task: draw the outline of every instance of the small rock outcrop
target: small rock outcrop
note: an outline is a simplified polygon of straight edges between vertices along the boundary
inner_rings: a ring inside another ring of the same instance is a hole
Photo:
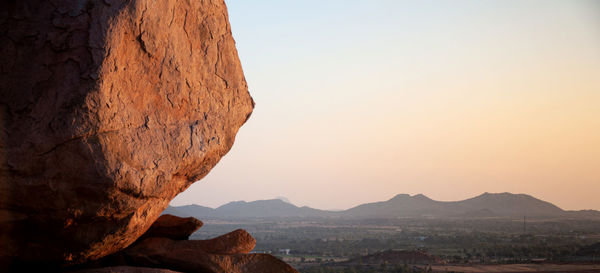
[[[207,253],[228,255],[235,254],[243,254],[248,253],[255,248],[256,242],[254,238],[244,230],[239,229],[233,232],[208,240],[188,240],[190,241],[173,240],[166,238],[156,237],[144,239],[127,249],[126,253],[131,256],[140,256],[139,253],[150,253],[154,249],[166,252],[173,249],[174,251],[184,249],[188,251]]]
[[[224,235],[208,240],[175,240],[163,237],[154,237],[144,234],[142,238],[129,247],[98,262],[84,265],[92,269],[76,271],[77,272],[105,272],[103,270],[111,270],[125,267],[129,270],[144,268],[162,268],[184,272],[219,273],[298,273],[295,269],[272,255],[251,253],[256,243],[255,239],[245,230],[239,229]],[[188,221],[189,218],[180,218],[169,214],[170,221]]]
[[[184,248],[171,251],[165,251],[162,249],[155,249],[156,251],[143,256],[135,257],[136,263],[151,266],[166,266],[183,272],[214,273],[298,273],[291,266],[271,255],[267,254],[247,254],[225,255],[206,253],[200,253],[188,250]]]
[[[0,264],[39,262],[62,264],[76,264],[100,258],[123,249],[137,240],[152,224],[175,196],[206,175],[231,148],[238,130],[251,114],[254,104],[249,94],[231,32],[224,0],[199,1],[179,0],[26,0],[0,0]]]
[[[201,221],[193,217],[183,218],[168,214],[163,214],[155,221],[145,233],[141,236],[139,240],[150,237],[162,237],[174,240],[187,240],[191,234],[200,228],[203,224]]]

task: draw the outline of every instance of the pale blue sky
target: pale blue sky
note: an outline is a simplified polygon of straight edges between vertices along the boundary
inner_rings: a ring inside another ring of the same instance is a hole
[[[485,192],[504,192],[527,193],[554,203],[566,209],[600,209],[600,167],[600,1],[554,1],[550,0],[490,1],[311,1],[262,1],[228,0],[230,21],[250,91],[257,104],[252,117],[240,131],[233,149],[208,176],[177,197],[171,204],[178,205],[194,203],[214,207],[233,200],[254,200],[285,196],[296,204],[329,209],[347,208],[365,202],[384,200],[398,193],[421,193],[439,200],[459,200]]]

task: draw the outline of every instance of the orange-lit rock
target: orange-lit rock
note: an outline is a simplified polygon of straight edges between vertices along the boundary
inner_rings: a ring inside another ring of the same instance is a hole
[[[8,0],[0,3],[0,261],[43,261],[57,263],[77,263],[102,257],[125,248],[143,234],[177,194],[207,174],[230,149],[238,130],[251,114],[253,107],[231,33],[224,1],[138,0],[127,1],[35,0],[22,1]]]
[[[209,253],[220,254],[231,254],[248,253],[253,250],[256,244],[256,241],[249,233],[242,229],[239,229],[212,239],[206,240],[194,240],[188,241],[188,244],[193,245],[202,250]]]

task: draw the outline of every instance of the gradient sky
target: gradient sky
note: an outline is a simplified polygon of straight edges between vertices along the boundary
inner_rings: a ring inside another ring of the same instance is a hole
[[[227,0],[232,28],[250,91],[257,104],[251,119],[241,128],[234,146],[209,175],[172,201],[172,205],[197,204],[215,207],[231,201],[267,199],[284,196],[296,204],[325,209],[344,209],[363,203],[389,199],[398,193],[423,194],[437,200],[460,200],[487,192],[527,193],[567,209],[600,209],[600,1],[506,0],[439,1],[259,0]]]

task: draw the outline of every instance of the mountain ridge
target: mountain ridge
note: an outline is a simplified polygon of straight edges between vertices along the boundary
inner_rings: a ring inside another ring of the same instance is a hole
[[[359,219],[378,218],[521,218],[525,217],[536,218],[600,218],[600,211],[592,210],[569,211],[564,210],[549,202],[538,199],[528,194],[498,193],[486,193],[460,201],[440,201],[434,200],[422,194],[411,195],[405,194],[398,194],[385,201],[366,203],[344,210],[336,211],[315,209],[307,206],[300,207],[280,198],[247,202],[243,201],[234,201],[215,208],[211,208],[198,205],[175,206],[169,206],[164,213],[187,217],[191,216],[202,219],[207,219],[288,218],[326,218],[330,217]]]

